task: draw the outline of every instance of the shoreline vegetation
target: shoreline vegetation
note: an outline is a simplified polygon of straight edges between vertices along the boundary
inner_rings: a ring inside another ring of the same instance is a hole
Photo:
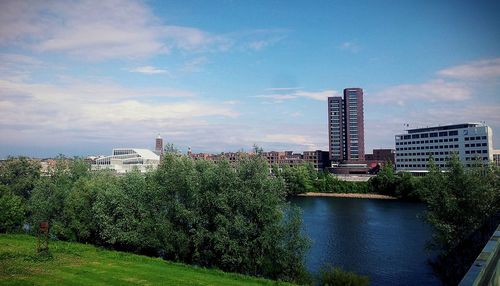
[[[313,284],[312,277],[305,267],[305,257],[311,241],[301,233],[302,217],[300,209],[289,205],[286,200],[291,196],[321,196],[419,201],[428,205],[423,218],[435,229],[431,246],[442,253],[435,265],[446,265],[437,272],[445,272],[443,281],[458,282],[479,253],[472,253],[472,259],[456,257],[458,266],[448,267],[449,258],[455,259],[453,252],[470,234],[475,232],[491,217],[500,212],[500,168],[492,165],[485,166],[480,164],[472,168],[464,168],[456,155],[447,160],[447,169],[445,173],[429,158],[429,173],[424,177],[414,177],[406,173],[395,173],[391,164],[385,164],[377,175],[364,182],[344,181],[327,172],[317,172],[311,164],[289,167],[272,166],[270,175],[267,162],[263,156],[251,156],[232,163],[226,160],[215,162],[196,160],[174,153],[166,153],[162,163],[156,169],[143,174],[137,171],[118,176],[108,171],[91,172],[88,162],[80,158],[58,158],[47,174],[42,174],[40,164],[25,157],[12,157],[0,163],[0,233],[19,233],[24,230],[35,236],[39,222],[49,222],[49,236],[57,240],[86,243],[112,250],[124,251],[202,267],[301,284]]]
[[[397,200],[398,198],[391,196],[378,194],[360,193],[335,193],[315,192],[309,192],[305,193],[301,193],[296,196],[307,197],[327,197],[348,198],[352,198],[371,199],[380,199],[393,200]]]

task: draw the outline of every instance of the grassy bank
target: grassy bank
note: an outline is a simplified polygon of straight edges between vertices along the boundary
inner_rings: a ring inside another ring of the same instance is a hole
[[[50,241],[50,256],[35,255],[36,238],[25,235],[1,235],[0,237],[0,285],[161,285],[278,285],[291,285],[274,281],[211,270],[165,261],[161,259],[131,254],[122,252],[105,250],[89,245],[56,241]]]

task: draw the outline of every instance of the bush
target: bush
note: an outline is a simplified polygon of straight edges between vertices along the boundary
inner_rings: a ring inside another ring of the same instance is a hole
[[[345,271],[339,268],[335,267],[330,267],[323,269],[320,273],[320,285],[329,286],[365,286],[369,284],[369,278],[366,276],[357,275],[356,273],[352,272]]]
[[[19,230],[22,226],[25,216],[25,209],[21,197],[17,196],[7,187],[3,185],[0,185],[0,233],[10,232],[14,232]]]

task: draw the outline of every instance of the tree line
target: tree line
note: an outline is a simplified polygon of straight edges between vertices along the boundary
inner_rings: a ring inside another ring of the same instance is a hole
[[[304,257],[310,242],[301,232],[301,214],[298,208],[290,206],[286,199],[286,190],[283,180],[270,176],[266,162],[258,156],[244,159],[234,166],[225,160],[216,164],[208,161],[196,161],[184,156],[167,154],[157,169],[144,174],[134,171],[119,177],[108,171],[91,172],[87,163],[80,159],[69,160],[61,157],[45,176],[41,174],[39,164],[26,158],[10,158],[0,165],[0,232],[14,232],[28,226],[33,233],[40,221],[50,221],[50,234],[53,239],[90,243],[112,249],[129,251],[180,262],[278,280],[305,283],[310,279],[304,265]]]
[[[270,172],[264,158],[253,156],[245,158],[234,164],[227,162],[198,161],[173,153],[166,155],[162,163],[157,169],[144,174],[132,172],[120,177],[108,171],[89,171],[89,165],[81,159],[59,158],[47,175],[40,174],[40,164],[26,158],[10,158],[0,165],[0,232],[16,232],[29,225],[34,233],[38,221],[49,220],[51,236],[56,239],[89,243],[109,248],[162,257],[169,260],[268,278],[301,283],[311,282],[304,265],[304,257],[309,245],[308,239],[301,234],[301,215],[298,209],[290,206],[285,198],[305,192],[372,193],[388,195],[405,200],[421,201],[428,206],[423,218],[435,229],[431,246],[441,251],[445,259],[490,218],[500,212],[500,172],[499,167],[479,165],[473,168],[464,168],[456,156],[451,158],[444,173],[431,159],[428,175],[421,177],[414,177],[406,173],[395,173],[389,162],[383,166],[378,174],[367,182],[347,182],[339,180],[335,175],[315,170],[310,164],[279,168],[274,165]],[[472,261],[461,262],[467,267]],[[478,255],[473,253],[472,260]]]

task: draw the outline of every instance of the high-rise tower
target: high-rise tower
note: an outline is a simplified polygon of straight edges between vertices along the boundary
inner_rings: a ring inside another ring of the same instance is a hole
[[[163,140],[159,133],[155,141],[155,153],[160,156],[163,154]]]
[[[343,93],[343,97],[328,97],[329,146],[330,158],[333,162],[350,161],[364,161],[364,127],[363,104],[363,90],[360,88],[346,88]]]

